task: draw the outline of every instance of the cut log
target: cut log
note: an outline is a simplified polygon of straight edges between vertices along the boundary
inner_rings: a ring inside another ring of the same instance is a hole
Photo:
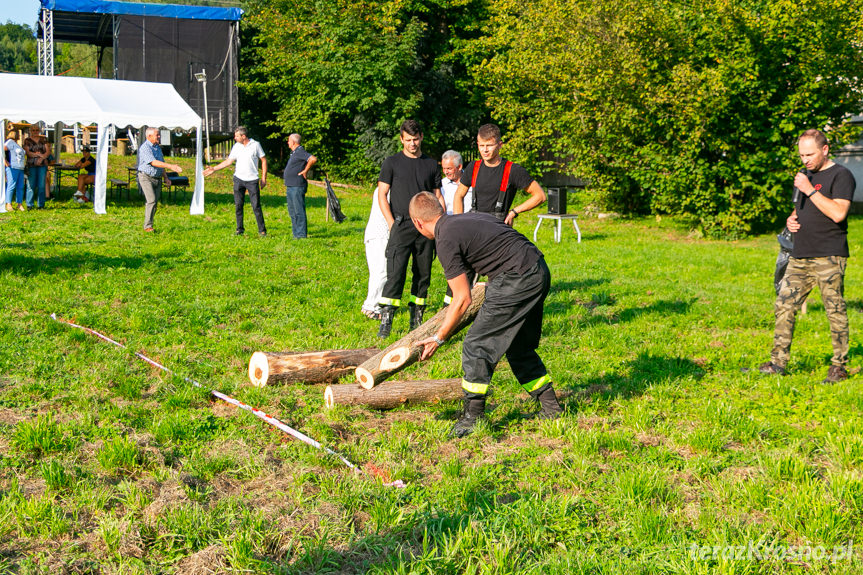
[[[431,318],[414,330],[382,351],[361,364],[355,370],[357,381],[364,389],[369,389],[416,362],[419,358],[420,352],[415,343],[433,336],[438,330],[446,315],[447,308],[443,308]],[[473,321],[484,301],[485,295],[485,284],[480,284],[473,288],[471,295],[472,302],[453,332],[450,334],[450,338],[455,335]],[[383,358],[392,356],[399,357],[396,361],[390,360],[387,368],[382,365]],[[398,363],[403,357],[404,361]]]
[[[378,352],[377,348],[335,350],[311,352],[283,353],[255,352],[250,359],[248,372],[251,383],[260,387],[277,383],[305,382],[310,384],[335,382],[342,376],[349,373]]]
[[[390,409],[404,405],[411,405],[421,403],[430,403],[460,399],[464,397],[461,385],[461,378],[450,379],[411,381],[391,381],[383,382],[372,389],[367,390],[355,384],[332,385],[327,387],[324,394],[326,408],[331,408],[337,405],[361,405],[376,409]]]

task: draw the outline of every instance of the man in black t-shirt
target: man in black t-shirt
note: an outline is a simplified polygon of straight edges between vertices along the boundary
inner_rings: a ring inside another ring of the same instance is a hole
[[[453,436],[462,437],[472,431],[478,419],[484,413],[487,391],[497,364],[505,354],[519,383],[541,406],[540,418],[556,418],[563,412],[555,394],[550,376],[537,352],[541,334],[544,302],[550,288],[550,273],[541,252],[524,236],[493,216],[477,212],[447,216],[432,194],[422,193],[415,196],[410,202],[410,216],[420,234],[436,241],[437,252],[453,296],[443,323],[433,337],[416,342],[423,347],[421,360],[429,359],[452,333],[471,303],[471,293],[467,277],[471,272],[488,277],[484,302],[463,342],[462,355],[463,378],[462,385],[465,395],[465,410],[452,431]]]
[[[844,167],[834,163],[829,157],[829,146],[823,133],[814,129],[805,131],[798,141],[799,155],[806,167],[795,175],[795,207],[787,221],[787,227],[794,235],[794,243],[788,266],[780,285],[774,308],[775,314],[774,343],[770,361],[759,366],[759,372],[770,374],[784,374],[789,359],[796,314],[814,286],[818,286],[830,325],[833,354],[828,374],[822,383],[833,383],[846,379],[849,348],[849,335],[844,288],[844,276],[849,253],[847,239],[847,216],[856,186],[853,175]]]
[[[540,185],[532,178],[522,166],[501,158],[500,153],[502,142],[499,128],[493,124],[485,124],[478,130],[477,141],[478,149],[482,160],[473,162],[467,166],[463,172],[459,187],[455,193],[454,206],[454,214],[463,213],[463,199],[472,186],[475,211],[491,214],[511,226],[514,220],[519,214],[539,206],[546,200],[546,196]],[[524,202],[514,208],[511,207],[518,189],[526,190],[530,197]]]
[[[377,337],[386,338],[390,334],[395,311],[400,305],[406,277],[408,259],[412,260],[412,282],[409,306],[410,312],[410,330],[421,325],[431,278],[431,268],[434,257],[434,242],[420,235],[411,222],[408,211],[411,198],[422,191],[432,191],[442,206],[445,202],[440,192],[441,182],[439,168],[435,160],[422,153],[421,144],[423,137],[419,124],[413,120],[407,120],[401,126],[400,137],[403,147],[402,151],[385,159],[381,168],[378,185],[378,202],[389,229],[389,238],[386,250],[387,266],[387,279],[381,295],[381,323]]]

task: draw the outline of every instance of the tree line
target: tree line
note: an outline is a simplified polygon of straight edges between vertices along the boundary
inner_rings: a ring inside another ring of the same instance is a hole
[[[241,103],[248,122],[277,139],[298,131],[333,174],[355,180],[373,180],[381,160],[398,149],[397,128],[402,119],[413,116],[424,125],[427,152],[437,155],[451,147],[461,151],[472,149],[476,127],[489,120],[501,124],[505,135],[505,154],[540,175],[552,169],[587,180],[593,199],[608,208],[628,212],[688,215],[709,235],[731,237],[764,230],[787,216],[792,175],[798,166],[794,147],[798,134],[810,127],[827,128],[834,149],[857,138],[860,130],[846,121],[863,110],[863,0],[823,0],[809,4],[786,0],[622,0],[548,0],[541,2],[506,0],[246,0],[241,51]]]
[[[298,131],[332,176],[353,181],[374,181],[381,160],[398,149],[397,129],[403,118],[418,118],[425,129],[425,150],[436,157],[448,148],[472,152],[476,127],[490,121],[502,125],[506,155],[540,176],[553,171],[587,180],[591,200],[612,211],[686,215],[708,235],[731,237],[762,231],[783,220],[788,210],[791,176],[799,165],[793,148],[798,134],[810,127],[827,128],[833,149],[857,139],[861,130],[847,119],[863,112],[863,0],[823,0],[806,4],[790,0],[547,0],[541,3],[510,0],[244,0],[240,56],[240,103],[242,120],[276,152],[271,157],[284,156],[286,135]],[[9,23],[0,26],[0,68],[7,71],[36,73],[35,33],[31,28]],[[75,75],[91,75],[82,46],[61,46],[56,67]]]

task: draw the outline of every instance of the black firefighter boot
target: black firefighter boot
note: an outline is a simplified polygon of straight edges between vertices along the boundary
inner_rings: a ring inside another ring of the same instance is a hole
[[[392,327],[394,315],[396,310],[395,306],[385,305],[381,307],[380,315],[381,321],[378,334],[378,338],[386,338],[390,335]]]
[[[464,409],[463,413],[450,432],[450,436],[460,438],[470,434],[473,430],[477,422],[484,412],[486,400],[485,395],[478,398],[465,398]]]
[[[425,305],[418,305],[413,303],[409,303],[410,321],[410,331],[417,329],[423,322],[423,316],[425,308]]]
[[[541,411],[536,417],[540,419],[555,419],[562,415],[563,410],[558,401],[555,394],[552,383],[549,383],[530,393],[531,396],[537,400],[541,407]]]

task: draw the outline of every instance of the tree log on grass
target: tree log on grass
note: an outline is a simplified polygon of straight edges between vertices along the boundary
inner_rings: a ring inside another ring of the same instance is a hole
[[[260,387],[277,383],[303,382],[312,384],[336,382],[341,376],[349,373],[365,361],[380,351],[376,348],[364,348],[362,349],[353,349],[288,353],[255,352],[250,359],[248,372],[251,383]]]
[[[357,367],[355,371],[358,383],[365,389],[370,389],[419,360],[420,351],[415,343],[433,336],[438,330],[446,315],[447,308],[443,308],[431,318],[416,329],[392,344]],[[473,321],[484,301],[485,295],[485,284],[480,284],[473,288],[471,295],[472,302],[453,332],[449,335],[450,339]],[[386,368],[383,363],[384,358],[387,358]]]
[[[461,385],[461,379],[457,378],[447,379],[411,381],[387,381],[367,390],[355,384],[332,385],[327,387],[324,394],[325,405],[328,409],[338,405],[360,405],[376,409],[390,409],[404,405],[412,405],[420,403],[430,403],[460,399],[464,397]]]

